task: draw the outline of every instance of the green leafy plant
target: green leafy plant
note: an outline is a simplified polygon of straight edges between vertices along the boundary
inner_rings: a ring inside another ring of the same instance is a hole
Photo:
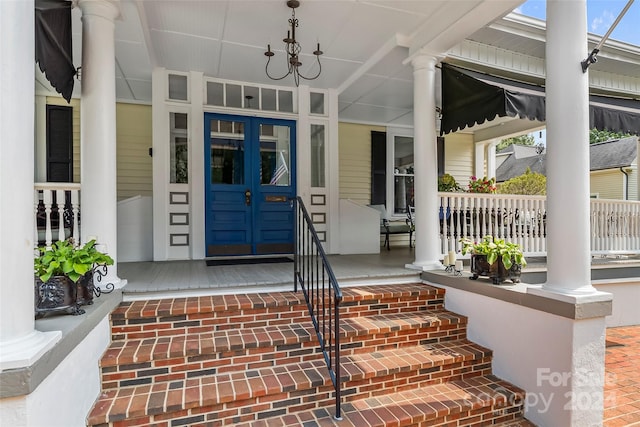
[[[532,172],[528,167],[524,174],[510,179],[501,184],[498,188],[498,193],[503,194],[530,195],[546,195],[546,177],[542,174],[536,172]]]
[[[471,176],[468,186],[468,193],[496,193],[496,185],[495,178],[488,179],[486,176],[480,179],[474,176]]]
[[[111,257],[97,250],[95,246],[96,242],[92,240],[81,247],[75,248],[71,239],[68,240],[55,242],[50,249],[42,247],[38,248],[39,256],[34,259],[34,268],[35,274],[39,277],[42,282],[46,282],[53,276],[66,276],[74,282],[98,265],[113,265],[114,261]]]
[[[448,174],[444,174],[438,178],[438,191],[445,192],[457,192],[461,190],[461,188],[452,175]]]
[[[508,271],[514,263],[522,266],[526,266],[526,261],[523,255],[521,246],[511,242],[507,242],[503,239],[494,238],[493,236],[488,235],[483,237],[480,242],[473,242],[469,239],[465,238],[460,240],[462,244],[462,254],[466,255],[467,253],[487,256],[487,261],[490,265],[497,261],[500,256],[505,267]]]

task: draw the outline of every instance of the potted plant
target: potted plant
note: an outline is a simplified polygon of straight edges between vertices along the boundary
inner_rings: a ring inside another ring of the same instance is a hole
[[[448,174],[444,174],[438,177],[438,191],[443,192],[457,192],[461,191],[461,188],[452,175]]]
[[[487,276],[491,278],[494,284],[500,284],[505,280],[509,279],[514,283],[520,283],[521,269],[526,266],[526,261],[520,245],[490,236],[484,236],[480,242],[473,242],[468,239],[461,239],[463,255],[471,253],[471,270],[472,274],[471,279],[475,280],[480,276]]]
[[[85,313],[79,306],[93,303],[93,277],[94,269],[100,266],[105,267],[114,263],[112,258],[96,249],[96,241],[92,240],[81,247],[74,247],[73,240],[68,240],[55,242],[51,248],[38,247],[39,255],[34,259],[35,282],[35,306],[36,316],[41,316],[48,312],[57,311],[64,311],[75,315]]]

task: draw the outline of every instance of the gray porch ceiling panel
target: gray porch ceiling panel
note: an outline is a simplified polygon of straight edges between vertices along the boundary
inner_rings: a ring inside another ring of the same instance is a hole
[[[339,97],[339,119],[345,121],[408,126],[413,123],[413,67],[405,62],[411,53],[421,49],[436,54],[445,52],[475,32],[513,10],[523,0],[459,0],[453,8],[450,0],[415,1],[411,0],[303,0],[295,13],[301,24],[296,32],[302,47],[303,72],[309,74],[315,70],[312,52],[318,42],[325,54],[321,57],[322,73],[318,79],[304,83],[315,89],[336,89]],[[275,83],[265,75],[265,52],[268,43],[276,54],[271,64],[274,74],[284,73],[286,66],[282,40],[286,35],[290,11],[285,0],[190,0],[170,1],[148,0],[119,0],[121,15],[115,22],[116,98],[120,101],[151,103],[153,69],[160,68],[180,72],[199,72],[209,77],[260,85],[294,86],[290,77]],[[82,12],[77,5],[71,10],[74,64],[80,67],[82,60]],[[54,92],[41,72],[36,72],[36,90],[48,94]],[[81,81],[75,81],[74,96],[80,97]]]
[[[516,117],[544,122],[546,118],[545,107],[545,91],[544,87],[480,73],[443,63],[442,68],[442,110],[441,135],[493,120],[497,117]],[[590,95],[589,116],[590,114],[590,128],[635,134],[640,134],[640,101],[629,99]]]

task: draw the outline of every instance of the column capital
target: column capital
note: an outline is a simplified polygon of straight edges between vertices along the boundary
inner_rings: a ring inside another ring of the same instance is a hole
[[[421,50],[407,60],[410,61],[413,67],[414,71],[424,69],[435,69],[435,67],[443,58],[443,56],[435,54],[425,51]]]
[[[83,16],[90,15],[98,16],[113,21],[121,17],[120,0],[75,0],[74,2],[81,10]]]

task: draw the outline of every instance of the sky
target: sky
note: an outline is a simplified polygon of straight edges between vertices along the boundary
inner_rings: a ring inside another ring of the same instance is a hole
[[[606,33],[622,10],[628,2],[628,0],[587,0],[587,9],[588,31],[593,34],[602,35]],[[640,1],[635,1],[623,17],[609,38],[612,39],[632,44],[636,46],[640,46],[640,29],[637,27],[640,22]],[[546,15],[546,0],[528,0],[514,11],[524,15],[544,20]]]

